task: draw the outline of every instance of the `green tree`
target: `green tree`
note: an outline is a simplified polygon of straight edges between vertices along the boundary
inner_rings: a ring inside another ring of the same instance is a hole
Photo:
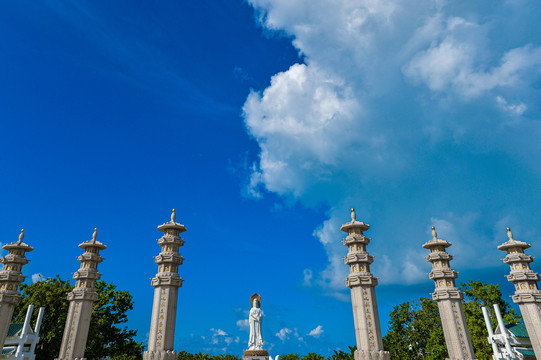
[[[240,360],[240,358],[238,356],[230,354],[219,354],[211,357],[211,360]]]
[[[350,353],[341,350],[335,351],[334,350],[334,354],[329,357],[329,360],[354,360],[354,353],[356,349],[356,346],[349,346]]]
[[[441,328],[441,322],[438,313],[437,304],[432,300],[422,297],[419,301],[402,303],[394,307],[390,315],[389,330],[383,340],[385,349],[389,351],[392,359],[426,360],[424,359],[439,360],[447,356],[446,347],[433,346],[444,342]]]
[[[103,359],[107,358],[121,360],[138,360],[142,359],[143,344],[134,341],[137,331],[118,327],[127,321],[126,311],[133,309],[132,296],[126,291],[117,290],[113,284],[108,284],[103,281],[99,281],[95,283],[98,299],[94,304],[85,354],[87,359]],[[29,304],[33,304],[36,308],[45,307],[45,314],[40,332],[40,341],[36,348],[36,360],[49,360],[58,357],[68,310],[69,303],[66,298],[68,294],[73,288],[68,281],[63,281],[57,275],[56,278],[50,278],[30,284],[21,284],[21,291],[23,298],[14,310],[14,321],[23,322]],[[37,314],[36,310],[33,315],[33,323]]]
[[[441,360],[448,356],[440,318],[437,303],[427,298],[422,298],[418,301],[402,303],[394,307],[390,315],[389,329],[387,334],[384,338],[384,348],[389,351],[393,360],[403,359],[414,360]],[[494,325],[496,320],[491,304],[499,304],[505,323],[519,323],[521,318],[502,297],[498,285],[485,284],[478,281],[471,281],[460,285],[460,290],[465,294],[464,309],[467,324],[475,354],[476,359],[491,359],[492,351],[487,339],[488,335],[480,306],[487,306],[490,310],[491,317]]]
[[[292,354],[285,354],[280,356],[280,360],[300,360],[300,355],[295,353],[290,353]]]
[[[500,308],[504,322],[509,323],[519,323],[521,320],[521,316],[515,312],[508,302],[502,299],[502,295],[498,285],[482,283],[479,281],[470,281],[467,283],[461,283],[459,288],[465,294],[464,309],[467,324],[475,354],[476,359],[490,359],[492,356],[492,349],[487,340],[488,334],[482,313],[481,306],[487,307],[493,325],[497,324],[497,320],[493,308],[493,304],[498,304]]]
[[[300,358],[302,359],[300,360],[325,360],[327,359],[323,356],[316,353],[310,352]]]
[[[57,274],[56,278],[49,278],[29,285],[24,283],[20,287],[23,297],[21,302],[15,307],[14,314],[14,322],[24,322],[28,305],[33,304],[35,309],[32,318],[32,324],[34,324],[37,318],[37,308],[44,307],[45,311],[39,336],[40,340],[36,347],[35,351],[37,360],[46,360],[55,359],[59,354],[60,347],[69,304],[66,298],[68,294],[73,288],[68,281],[62,281]]]
[[[199,352],[195,354],[190,353],[186,351],[183,350],[177,353],[177,359],[180,360],[209,360],[211,359],[211,355],[207,353],[203,353]]]

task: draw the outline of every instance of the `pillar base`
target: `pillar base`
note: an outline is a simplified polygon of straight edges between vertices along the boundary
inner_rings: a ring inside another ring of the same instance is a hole
[[[151,351],[145,351],[143,354],[143,360],[176,360],[177,353],[173,350],[153,350]]]
[[[267,350],[244,350],[242,360],[267,360],[269,359],[269,355]]]
[[[354,359],[357,360],[390,360],[390,354],[388,351],[378,350],[355,350],[354,355]]]

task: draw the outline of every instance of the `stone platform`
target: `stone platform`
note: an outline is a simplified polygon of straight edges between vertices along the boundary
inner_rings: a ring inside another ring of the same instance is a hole
[[[245,350],[242,359],[245,360],[268,360],[269,355],[267,350]]]

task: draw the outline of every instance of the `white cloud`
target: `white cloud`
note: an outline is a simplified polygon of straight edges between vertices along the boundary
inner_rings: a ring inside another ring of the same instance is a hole
[[[212,336],[211,343],[215,345],[219,343],[221,339],[222,340],[225,341],[228,345],[231,341],[231,338],[227,337],[228,334],[224,331],[220,329],[217,329],[211,328]]]
[[[496,96],[496,101],[500,108],[512,115],[516,115],[519,116],[523,114],[527,109],[527,106],[523,103],[522,102],[515,104],[510,104],[506,99],[501,96]]]
[[[217,335],[224,336],[228,335],[227,334],[227,333],[220,329],[217,330]]]
[[[43,277],[41,273],[35,273],[37,274],[33,274],[31,277],[33,283],[38,282],[44,279],[43,278]]]
[[[212,331],[214,336],[227,336],[227,333],[224,331],[220,329],[217,329],[211,328],[211,332]]]
[[[458,17],[449,17],[440,33],[433,33],[434,40],[427,50],[423,50],[416,54],[408,64],[404,66],[404,74],[409,77],[425,83],[432,90],[437,92],[452,90],[462,97],[469,99],[482,95],[491,90],[506,88],[512,89],[527,84],[533,75],[538,75],[541,62],[541,47],[535,47],[528,45],[507,51],[499,60],[499,65],[486,68],[479,60],[483,55],[485,43],[487,43],[485,27]],[[441,21],[441,15],[436,17]]]
[[[511,217],[507,216],[495,223],[493,228],[494,230],[495,238],[488,237],[481,227],[482,221],[480,213],[470,213],[472,212],[461,215],[447,214],[445,218],[431,218],[431,223],[436,229],[439,238],[446,240],[453,245],[446,250],[455,257],[451,263],[451,267],[458,271],[463,268],[481,268],[500,264],[495,260],[501,258],[501,253],[496,247],[507,240],[505,229],[501,224],[508,221]],[[427,242],[431,237],[431,230],[427,229]]]
[[[253,170],[250,181],[251,193],[258,197],[257,185],[263,184],[267,190],[282,194],[302,195],[311,183],[331,180],[332,174],[327,167],[343,161],[356,131],[353,121],[360,111],[360,106],[354,99],[351,89],[344,85],[343,80],[326,73],[317,67],[300,64],[295,64],[287,71],[273,76],[270,86],[262,94],[251,92],[243,108],[246,123],[251,135],[255,137],[262,149],[258,168]],[[349,134],[342,134],[343,127],[353,129]]]
[[[236,322],[237,327],[242,330],[242,329],[246,329],[249,328],[249,320],[247,319],[241,319]]]
[[[477,7],[461,13],[443,1],[421,0],[414,3],[404,0],[312,0],[248,0],[259,13],[261,22],[267,30],[286,32],[303,57],[304,64],[296,64],[272,77],[270,86],[261,91],[252,91],[244,104],[243,113],[248,132],[260,145],[259,159],[252,167],[247,194],[259,199],[266,190],[309,206],[327,205],[328,217],[314,232],[314,236],[325,248],[328,262],[322,271],[304,269],[303,285],[317,285],[328,294],[347,302],[349,295],[343,279],[347,276],[347,268],[342,259],[346,252],[341,242],[340,224],[344,221],[344,210],[356,202],[365,206],[359,213],[368,213],[372,205],[387,193],[408,194],[410,202],[388,210],[402,213],[388,219],[393,226],[404,225],[402,218],[415,211],[426,222],[431,216],[448,238],[453,240],[457,266],[478,266],[471,262],[473,253],[493,240],[472,227],[478,222],[479,210],[460,215],[435,213],[418,208],[430,205],[423,195],[427,187],[439,190],[441,196],[464,196],[464,201],[482,201],[482,190],[468,195],[459,189],[436,189],[439,182],[445,183],[443,163],[451,164],[459,185],[469,170],[462,160],[465,153],[484,153],[499,157],[503,154],[541,174],[541,167],[536,160],[541,154],[538,138],[541,134],[541,114],[537,103],[541,70],[541,48],[534,36],[531,45],[522,38],[502,37],[503,28],[512,30],[512,23],[506,21],[509,10],[522,21],[537,21],[521,9],[498,3],[481,13]],[[416,283],[426,280],[425,254],[417,243],[399,242],[398,236],[386,240],[386,249],[371,245],[368,251],[378,257],[371,270],[383,283]],[[451,227],[456,221],[465,221],[457,232]],[[421,177],[427,186],[412,186]],[[480,239],[479,244],[470,244],[467,237]],[[416,206],[417,199],[423,199],[426,205]],[[487,17],[499,20],[486,22]],[[488,264],[488,257],[480,263]]]
[[[312,270],[307,268],[308,269],[305,269],[303,273],[304,273],[303,286],[307,286],[308,287],[312,286],[312,280],[313,274]]]
[[[286,340],[287,336],[292,332],[292,330],[288,328],[284,328],[274,335],[276,336],[282,341]]]
[[[318,326],[310,331],[307,335],[310,336],[317,338],[321,336],[321,333],[322,335],[324,331],[322,325],[318,325]]]
[[[344,263],[343,258],[348,250],[342,244],[340,240],[342,236],[339,230],[340,224],[338,216],[332,216],[319,227],[315,230],[313,234],[325,248],[327,255],[329,261],[326,268],[319,274],[318,283],[322,288],[327,290],[329,294],[343,301],[346,301],[350,298],[346,292],[347,288],[344,281],[348,274],[348,268]]]

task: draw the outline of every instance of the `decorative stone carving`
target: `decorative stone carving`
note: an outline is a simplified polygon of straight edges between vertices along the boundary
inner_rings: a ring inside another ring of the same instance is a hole
[[[22,274],[22,267],[30,261],[26,259],[25,254],[34,248],[23,242],[24,236],[24,230],[22,228],[18,241],[4,245],[2,248],[8,251],[8,254],[0,260],[4,267],[0,272],[0,349],[3,347],[9,328],[15,306],[20,302],[21,298],[18,292],[18,288],[25,278]]]
[[[157,227],[164,235],[156,241],[161,247],[161,251],[159,255],[155,257],[155,262],[159,267],[158,272],[155,277],[151,280],[151,284],[155,289],[152,316],[149,336],[148,349],[143,355],[144,360],[176,360],[176,353],[173,349],[177,307],[178,288],[182,286],[183,279],[178,275],[178,266],[183,263],[183,259],[179,252],[179,248],[184,245],[184,241],[179,235],[186,230],[185,226],[176,222],[176,212],[174,208],[171,215],[171,220]]]
[[[524,242],[515,240],[509,226],[507,230],[508,241],[498,246],[499,250],[507,252],[507,256],[502,261],[509,265],[511,270],[509,275],[507,275],[507,279],[515,285],[515,295],[511,297],[519,306],[536,358],[541,359],[541,314],[540,310],[541,302],[541,292],[538,288],[539,274],[533,271],[529,265],[534,261],[532,257],[524,253],[524,250],[532,246]]]
[[[464,313],[462,305],[463,295],[455,286],[455,280],[458,276],[456,272],[450,268],[449,262],[454,258],[444,250],[452,244],[437,237],[437,234],[434,227],[432,227],[432,233],[433,239],[424,244],[423,248],[430,250],[430,254],[425,259],[432,264],[433,268],[428,277],[435,282],[436,287],[435,291],[432,295],[432,299],[437,301],[445,339],[449,357],[447,360],[474,360],[474,354],[470,336],[467,327]]]
[[[368,230],[370,226],[356,220],[356,215],[353,207],[351,210],[351,221],[341,226],[341,231],[348,233],[347,237],[343,239],[343,244],[348,247],[349,252],[344,259],[345,264],[349,266],[350,270],[350,274],[345,281],[351,292],[357,348],[354,354],[355,360],[390,360],[389,352],[384,351],[381,334],[375,291],[375,287],[378,283],[378,279],[374,277],[370,271],[370,266],[375,259],[367,253],[366,247],[371,240],[362,233]]]
[[[176,360],[177,355],[176,351],[170,350],[155,350],[151,351],[147,351],[143,354],[145,354],[145,359],[150,360]]]
[[[91,316],[93,308],[93,303],[98,299],[98,295],[95,290],[95,282],[100,279],[101,275],[97,270],[98,264],[104,261],[99,252],[107,248],[103,243],[97,241],[97,228],[95,228],[91,240],[82,243],[78,246],[84,250],[84,253],[77,258],[81,263],[79,270],[75,273],[73,277],[76,281],[74,289],[68,294],[67,298],[70,302],[61,346],[59,355],[56,360],[85,360],[84,356],[87,340]]]

